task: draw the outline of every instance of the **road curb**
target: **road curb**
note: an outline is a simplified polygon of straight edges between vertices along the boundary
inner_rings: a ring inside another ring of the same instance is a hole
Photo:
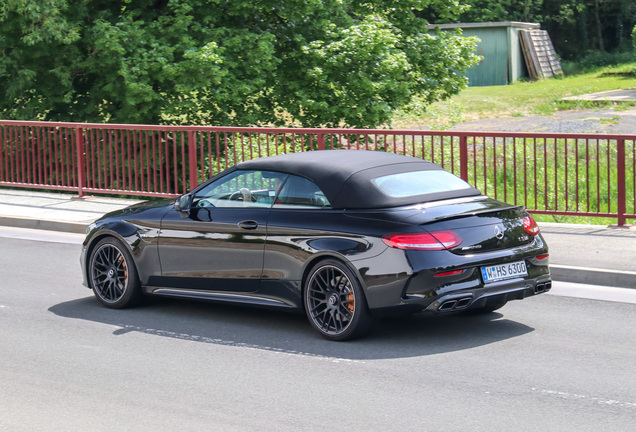
[[[636,272],[632,272],[616,270],[610,270],[551,264],[550,269],[553,280],[586,284],[607,286],[629,288],[636,288]]]
[[[87,228],[90,223],[80,222],[58,221],[23,218],[19,218],[3,216],[0,216],[0,226],[4,226],[18,228],[36,229],[61,232],[85,234]]]

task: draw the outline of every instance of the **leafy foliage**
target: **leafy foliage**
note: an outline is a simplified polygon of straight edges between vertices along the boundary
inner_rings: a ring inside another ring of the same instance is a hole
[[[465,3],[469,6],[466,11],[461,15],[461,19],[466,22],[512,21],[520,21],[524,22],[533,21],[540,17],[542,8],[543,0],[501,0],[497,1],[487,0],[466,0]]]
[[[92,0],[70,3],[66,0],[5,0],[0,7],[0,115],[5,118],[134,123],[213,124],[240,126],[262,124],[317,126],[376,126],[389,122],[394,111],[409,102],[414,94],[423,94],[428,103],[454,95],[467,83],[463,73],[476,62],[474,40],[455,34],[428,34],[425,20],[414,13],[426,7],[449,19],[463,10],[456,0],[409,0],[398,3],[391,0],[378,0],[361,3],[351,0]]]

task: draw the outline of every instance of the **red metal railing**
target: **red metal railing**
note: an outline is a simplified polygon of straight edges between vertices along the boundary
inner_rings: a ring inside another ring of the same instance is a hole
[[[200,127],[0,121],[0,186],[6,186],[76,191],[80,196],[90,193],[120,194],[146,196],[177,196],[226,168],[244,160],[283,153],[336,148],[348,148],[396,152],[433,161],[466,180],[489,196],[515,204],[522,204],[535,214],[593,216],[617,218],[619,226],[636,217],[636,185],[634,174],[636,170],[636,135],[513,133],[394,130]]]

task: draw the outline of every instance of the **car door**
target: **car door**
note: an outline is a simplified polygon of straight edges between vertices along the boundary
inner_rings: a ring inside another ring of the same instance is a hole
[[[263,281],[265,286],[282,281],[300,281],[304,267],[305,262],[315,249],[312,245],[316,240],[324,238],[331,238],[331,233],[327,228],[334,225],[342,211],[333,211],[324,193],[311,180],[290,174],[277,196],[268,219],[268,233],[265,251]]]
[[[158,247],[162,271],[161,286],[193,290],[253,292],[258,289],[263,267],[263,256],[267,230],[267,221],[271,206],[275,198],[276,186],[284,181],[285,175],[271,172],[237,170],[195,191],[189,212],[172,210],[163,218]]]

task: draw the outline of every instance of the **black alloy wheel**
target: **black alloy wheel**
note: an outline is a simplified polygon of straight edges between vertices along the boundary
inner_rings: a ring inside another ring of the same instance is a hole
[[[371,317],[367,306],[365,297],[359,282],[351,270],[344,264],[336,260],[330,259],[319,262],[313,267],[306,280],[304,292],[304,304],[307,315],[312,326],[324,337],[331,340],[348,340],[360,337],[367,333],[371,326]]]
[[[90,285],[97,299],[106,306],[112,308],[122,308],[134,305],[139,299],[141,295],[138,274],[131,255],[125,246],[117,239],[110,237],[99,241],[92,252],[89,264]]]

